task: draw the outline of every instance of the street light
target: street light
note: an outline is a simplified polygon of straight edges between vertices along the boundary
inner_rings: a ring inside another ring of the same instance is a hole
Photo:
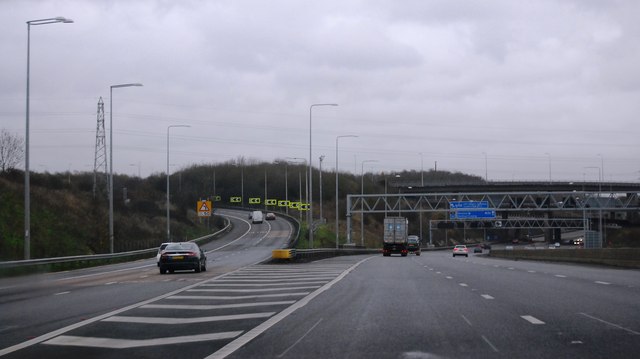
[[[312,223],[313,217],[312,210],[313,212],[312,201],[313,194],[312,177],[312,113],[313,107],[320,106],[338,106],[338,104],[323,103],[321,104],[312,104],[309,109],[309,161],[308,165],[309,185],[308,189],[309,193],[309,207],[307,216],[307,220],[309,228],[309,248],[313,248],[313,229]]]
[[[551,170],[551,154],[549,153],[545,153],[548,157],[549,176],[549,183],[553,182],[552,181]]]
[[[166,202],[166,206],[167,234],[167,242],[171,242],[170,231],[170,182],[169,155],[170,153],[169,149],[170,141],[169,143],[170,128],[184,127],[183,128],[192,126],[188,125],[169,125],[167,128],[167,173]]]
[[[73,23],[73,20],[62,17],[54,17],[56,18],[51,18],[27,21],[28,34],[27,47],[27,70],[26,93],[26,116],[25,139],[25,175],[24,179],[25,183],[24,198],[25,203],[24,234],[24,259],[30,259],[30,193],[29,158],[29,142],[30,98],[30,29],[31,25],[43,25],[57,23]]]
[[[335,225],[336,245],[336,249],[340,248],[339,247],[339,214],[338,216],[339,208],[338,204],[339,200],[339,193],[338,191],[339,187],[338,182],[339,184],[338,165],[338,142],[340,138],[344,138],[348,137],[355,138],[359,136],[353,135],[342,135],[336,137],[336,166],[335,170],[336,172],[335,177],[336,175],[335,181],[336,185],[335,196],[336,205],[335,203],[336,220]]]
[[[593,166],[591,167],[584,167],[584,169],[598,169],[599,188],[598,199],[597,201],[599,210],[599,225],[600,243],[601,247],[602,247],[603,235],[603,231],[602,204],[601,200],[602,194],[602,183],[603,179],[602,172],[602,168],[600,167]],[[586,242],[586,237],[585,239],[585,244]]]
[[[300,161],[302,161],[306,167],[306,159],[298,157],[286,157],[285,160]],[[299,202],[302,203],[302,192],[301,179],[301,175],[299,171]],[[298,209],[300,221],[302,221],[302,213],[301,209]],[[305,181],[305,188],[308,188],[306,180]]]
[[[364,193],[364,184],[363,180],[364,176],[364,165],[365,163],[378,162],[377,160],[363,160],[361,163],[361,246],[364,247],[364,209],[363,205],[364,199],[363,197]]]
[[[113,213],[113,115],[112,104],[113,90],[114,88],[135,87],[143,86],[139,83],[128,83],[124,84],[114,85],[110,86],[110,129],[109,133],[110,141],[109,149],[110,147],[110,153],[109,157],[110,161],[109,186],[109,233],[110,249],[110,253],[114,253],[114,242]]]
[[[485,164],[485,182],[488,182],[488,163],[487,154],[486,152],[482,152],[483,156],[484,154]]]

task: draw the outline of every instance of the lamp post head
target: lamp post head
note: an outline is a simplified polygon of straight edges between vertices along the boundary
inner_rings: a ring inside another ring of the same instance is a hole
[[[140,83],[127,83],[125,84],[121,84],[109,86],[113,89],[114,88],[132,87],[140,87],[144,86]]]
[[[75,22],[71,19],[70,19],[63,17],[57,17],[54,19],[58,22],[67,23],[72,23]]]

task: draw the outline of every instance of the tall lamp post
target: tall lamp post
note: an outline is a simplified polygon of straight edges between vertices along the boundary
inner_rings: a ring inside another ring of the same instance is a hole
[[[361,163],[361,246],[364,247],[364,209],[363,204],[364,200],[363,196],[364,192],[364,184],[363,180],[364,176],[364,164],[366,163],[379,162],[376,160],[363,160]]]
[[[602,205],[601,199],[602,195],[602,180],[603,182],[602,168],[593,166],[594,167],[583,167],[586,169],[598,169],[599,188],[598,192],[598,201],[597,199],[599,210],[599,222],[598,220],[600,239],[600,244],[602,248],[603,235],[604,231],[603,230]],[[586,237],[585,239],[585,244],[586,242]]]
[[[321,106],[338,106],[338,104],[326,103],[322,103],[320,104],[314,104],[310,105],[309,112],[309,160],[308,167],[309,185],[308,189],[309,193],[309,207],[307,216],[307,220],[309,228],[309,248],[313,248],[313,228],[312,224],[313,216],[312,212],[313,210],[312,201],[313,196],[312,165],[312,111],[314,107]]]
[[[110,253],[114,253],[114,237],[113,216],[114,218],[113,209],[113,112],[112,108],[113,88],[138,87],[143,85],[139,83],[128,83],[124,84],[114,85],[110,86],[110,119],[109,132],[110,142],[109,147],[110,151],[109,158],[110,162],[109,185],[109,233],[110,249]]]
[[[170,151],[169,152],[170,144],[170,129],[173,128],[184,127],[182,128],[188,127],[192,127],[189,125],[169,125],[167,128],[167,177],[166,186],[167,184],[166,191],[166,209],[167,231],[167,242],[171,242],[170,229],[170,174],[169,161],[170,155],[169,157]]]
[[[25,183],[25,191],[24,195],[25,201],[24,236],[24,260],[30,259],[30,197],[29,146],[29,135],[30,105],[30,27],[33,25],[43,25],[57,23],[73,23],[73,20],[62,17],[54,17],[56,18],[51,18],[27,21],[27,31],[28,35],[27,44],[27,69],[26,92],[26,116],[25,139],[25,175],[24,179]]]
[[[338,151],[339,147],[338,146],[340,138],[345,138],[349,137],[354,138],[359,136],[353,135],[342,135],[336,137],[336,165],[335,172],[336,170],[335,179],[335,183],[336,187],[335,194],[335,206],[336,218],[335,225],[336,245],[336,249],[340,248],[339,247],[339,208],[338,204],[339,200],[339,187],[338,182],[339,184],[338,157]]]

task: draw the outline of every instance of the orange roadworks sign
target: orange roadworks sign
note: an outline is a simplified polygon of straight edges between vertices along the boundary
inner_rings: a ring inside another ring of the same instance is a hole
[[[211,215],[212,208],[211,201],[206,200],[204,201],[198,201],[197,204],[197,208],[198,216],[201,217],[210,217]]]

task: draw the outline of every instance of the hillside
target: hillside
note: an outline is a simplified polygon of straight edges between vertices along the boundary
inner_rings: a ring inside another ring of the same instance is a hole
[[[197,218],[195,212],[196,202],[201,199],[220,199],[214,202],[214,207],[226,206],[264,209],[264,204],[249,206],[249,198],[274,198],[298,201],[304,196],[306,166],[279,161],[269,163],[241,159],[213,165],[195,165],[178,171],[171,176],[171,228],[172,240],[186,240],[209,233],[215,226]],[[93,173],[31,173],[31,258],[38,258],[103,253],[109,252],[108,229],[108,205],[105,179],[100,177],[97,194],[93,194]],[[143,178],[120,175],[114,176],[114,230],[115,252],[151,248],[166,240],[166,175],[162,173]],[[21,170],[0,174],[0,260],[22,259],[24,255],[24,175]],[[323,189],[322,198],[323,216],[327,223],[317,230],[315,247],[331,247],[335,245],[335,172],[324,172],[322,180]],[[360,193],[360,176],[340,172],[339,199],[341,241],[343,243],[345,198],[348,193]],[[424,173],[425,182],[434,181],[449,183],[480,182],[481,178],[458,173],[428,171]],[[377,247],[382,220],[382,216],[365,216],[365,244]],[[385,175],[367,173],[364,177],[364,193],[385,193]],[[403,183],[419,181],[422,177],[419,172],[404,171],[386,175],[389,190],[400,177]],[[314,219],[319,217],[319,173],[314,170]],[[359,216],[353,216],[354,239],[358,244],[361,237]],[[230,203],[230,198],[244,196],[243,203]],[[300,213],[295,210],[288,210],[292,216],[299,218]],[[413,220],[412,232],[417,232],[417,221]],[[301,245],[305,245],[306,234],[302,231]],[[268,208],[272,212],[278,208]]]

